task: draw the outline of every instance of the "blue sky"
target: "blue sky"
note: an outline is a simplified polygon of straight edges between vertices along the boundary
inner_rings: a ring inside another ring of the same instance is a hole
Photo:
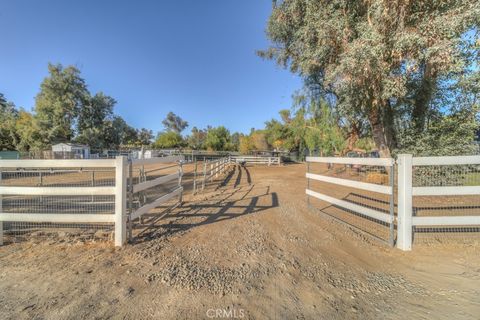
[[[0,2],[0,92],[17,105],[29,110],[34,106],[34,100],[42,80],[47,74],[47,62],[73,64],[79,67],[92,93],[102,91],[118,100],[115,112],[123,117],[134,127],[145,127],[158,131],[162,129],[161,121],[170,110],[189,121],[190,125],[200,127],[224,125],[232,131],[248,132],[252,127],[261,128],[266,120],[277,116],[278,110],[291,107],[291,94],[301,87],[301,80],[290,72],[258,57],[254,51],[268,47],[269,43],[265,35],[266,22],[271,10],[271,0],[234,0],[108,1],[34,1],[13,0]]]

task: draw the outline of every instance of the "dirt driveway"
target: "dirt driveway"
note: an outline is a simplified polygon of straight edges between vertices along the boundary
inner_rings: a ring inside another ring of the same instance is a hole
[[[238,167],[219,185],[212,185],[203,195],[185,197],[185,205],[159,221],[151,220],[152,226],[138,228],[136,242],[118,250],[105,243],[82,244],[40,243],[27,242],[0,247],[0,319],[217,319],[221,318],[252,319],[480,319],[480,248],[476,246],[420,246],[411,252],[405,253],[368,239],[308,208],[305,199],[305,169],[303,165],[289,165],[281,167]]]

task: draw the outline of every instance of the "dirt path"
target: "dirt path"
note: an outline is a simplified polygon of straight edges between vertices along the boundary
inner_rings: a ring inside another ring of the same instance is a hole
[[[419,247],[409,253],[400,252],[357,234],[307,208],[304,196],[305,182],[304,175],[305,169],[301,164],[281,167],[238,167],[219,184],[211,185],[203,195],[185,197],[187,203],[150,227],[137,229],[136,243],[117,250],[106,244],[71,245],[22,243],[0,247],[0,319],[105,319],[192,319],[225,318],[262,319],[474,319],[480,318],[480,251],[478,247]]]

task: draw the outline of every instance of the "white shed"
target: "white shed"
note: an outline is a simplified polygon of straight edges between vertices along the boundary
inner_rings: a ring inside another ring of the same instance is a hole
[[[52,145],[52,151],[56,156],[60,156],[61,157],[66,158],[70,156],[74,158],[87,159],[90,157],[90,147],[86,145],[69,143],[57,143],[59,144]]]

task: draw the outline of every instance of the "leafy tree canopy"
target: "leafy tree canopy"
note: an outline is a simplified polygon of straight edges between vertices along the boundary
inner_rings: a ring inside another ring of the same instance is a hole
[[[158,135],[155,142],[154,141],[154,146],[161,149],[165,148],[169,149],[170,148],[176,148],[181,147],[185,144],[184,143],[182,136],[178,133],[173,131],[166,131],[158,134]]]
[[[188,122],[183,120],[183,119],[172,112],[169,112],[166,117],[162,122],[164,126],[166,131],[172,131],[179,134],[187,127],[188,127]]]
[[[73,125],[80,112],[89,101],[90,97],[85,81],[80,76],[80,72],[75,66],[69,66],[65,68],[59,64],[58,65],[48,64],[49,76],[44,79],[41,85],[40,90],[35,99],[35,117],[41,139],[41,143],[47,145],[58,142],[67,142],[72,140],[74,136],[74,130]]]
[[[231,151],[235,149],[235,147],[232,142],[229,130],[222,126],[217,127],[208,129],[207,134],[205,141],[205,147],[210,150],[219,151]]]
[[[304,77],[306,84],[315,95],[325,98],[348,120],[360,118],[368,122],[371,136],[383,156],[388,156],[391,150],[405,147],[398,143],[406,140],[397,136],[403,132],[425,133],[432,122],[432,111],[439,110],[444,114],[455,114],[459,109],[448,103],[448,99],[463,96],[461,107],[472,108],[472,103],[478,103],[478,72],[479,45],[480,3],[476,0],[453,0],[385,1],[381,0],[363,1],[337,0],[286,0],[274,2],[274,8],[268,23],[267,33],[273,44],[270,48],[258,53],[263,57],[271,59]],[[458,120],[463,117],[452,116]]]
[[[18,139],[15,128],[15,124],[17,120],[18,116],[18,112],[15,107],[13,103],[7,101],[4,95],[0,93],[0,150],[14,150],[15,148],[16,142]]]

